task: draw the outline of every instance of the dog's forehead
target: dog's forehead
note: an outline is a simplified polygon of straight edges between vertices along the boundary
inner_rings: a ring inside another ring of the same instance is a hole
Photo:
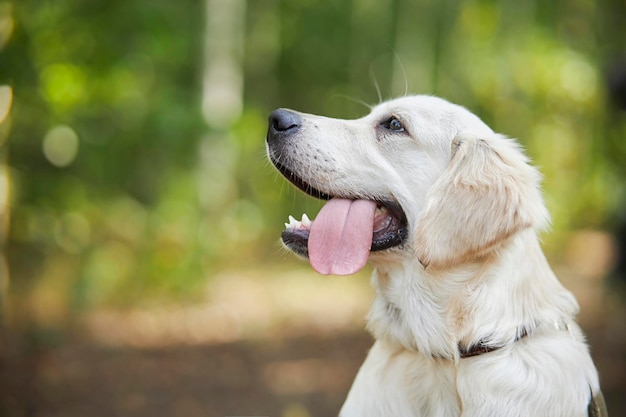
[[[435,96],[421,95],[407,96],[387,101],[380,104],[373,108],[371,112],[367,117],[377,119],[386,118],[394,115],[415,122],[433,122],[442,123],[458,131],[463,130],[471,130],[478,134],[483,133],[493,133],[493,131],[478,117],[465,108]]]

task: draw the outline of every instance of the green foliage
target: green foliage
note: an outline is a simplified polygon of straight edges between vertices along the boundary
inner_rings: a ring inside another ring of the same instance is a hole
[[[411,92],[436,94],[469,107],[499,131],[519,138],[545,174],[546,196],[556,227],[545,243],[554,256],[569,229],[604,226],[614,213],[623,211],[626,117],[607,107],[603,70],[620,50],[625,28],[614,17],[624,10],[621,2],[563,1],[544,2],[472,1],[335,0],[330,2],[267,0],[246,3],[242,34],[243,56],[236,69],[243,74],[243,108],[235,121],[216,126],[205,123],[202,113],[204,59],[206,3],[198,1],[140,1],[6,0],[0,4],[0,18],[10,16],[13,27],[0,26],[0,85],[12,86],[15,98],[11,116],[10,156],[12,225],[8,251],[13,288],[29,303],[46,303],[42,288],[53,288],[68,309],[194,295],[218,268],[273,260],[279,250],[276,241],[287,214],[316,213],[320,204],[294,192],[264,160],[264,140],[267,114],[277,106],[340,117],[357,117],[368,111],[359,101],[370,103],[386,98]]]

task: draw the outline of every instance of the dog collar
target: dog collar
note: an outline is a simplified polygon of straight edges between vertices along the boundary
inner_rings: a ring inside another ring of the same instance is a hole
[[[500,345],[494,346],[488,345],[481,341],[480,340],[477,344],[471,345],[468,347],[464,347],[459,343],[458,347],[459,353],[460,358],[467,358],[476,356],[494,351],[500,349],[505,345]],[[521,332],[518,332],[518,336],[515,338],[514,343],[527,336],[528,336],[529,332],[525,327],[521,329]]]
[[[462,359],[476,356],[498,350],[505,345],[489,345],[482,341],[477,342],[479,343],[465,347],[458,343],[459,355]],[[531,329],[522,326],[517,333],[514,343],[530,335]],[[563,321],[558,321],[553,324],[553,328],[560,331],[570,331],[569,324]]]

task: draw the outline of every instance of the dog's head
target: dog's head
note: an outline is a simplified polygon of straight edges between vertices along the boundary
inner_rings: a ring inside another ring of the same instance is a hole
[[[270,114],[267,144],[269,158],[279,171],[295,186],[314,197],[330,200],[314,222],[291,220],[281,237],[285,245],[299,255],[309,257],[314,268],[323,273],[349,274],[361,268],[370,255],[374,263],[416,256],[424,266],[435,268],[451,266],[483,256],[522,228],[545,226],[548,217],[539,190],[540,176],[514,141],[496,134],[477,117],[465,109],[438,98],[427,96],[411,96],[389,101],[374,107],[368,116],[354,120],[341,120],[280,109]]]

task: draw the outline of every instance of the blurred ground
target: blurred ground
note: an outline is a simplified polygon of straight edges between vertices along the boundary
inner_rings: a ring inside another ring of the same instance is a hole
[[[0,415],[13,417],[30,416],[44,417],[165,416],[257,416],[280,417],[336,416],[353,379],[371,344],[371,338],[364,331],[364,317],[371,299],[367,272],[348,278],[323,278],[303,268],[289,271],[234,271],[215,277],[207,291],[206,303],[190,306],[150,308],[125,312],[110,310],[97,311],[83,317],[56,343],[35,343],[27,337],[11,337],[4,343],[0,373]],[[611,416],[626,415],[626,309],[617,293],[608,290],[603,280],[593,274],[574,274],[570,268],[579,266],[580,256],[558,270],[563,281],[578,297],[582,310],[580,322],[588,335],[593,355],[601,375],[603,389]]]

